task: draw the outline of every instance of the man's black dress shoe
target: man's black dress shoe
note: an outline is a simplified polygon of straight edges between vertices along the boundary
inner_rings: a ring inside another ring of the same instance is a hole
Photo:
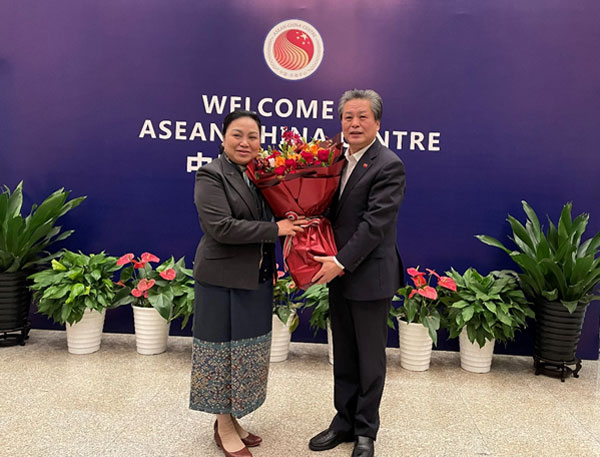
[[[328,428],[315,436],[309,441],[309,448],[314,451],[323,451],[335,448],[338,445],[343,442],[350,442],[354,440],[354,436],[350,433],[338,432]]]
[[[352,457],[374,457],[374,441],[372,438],[363,436],[357,436],[356,441],[352,455]]]

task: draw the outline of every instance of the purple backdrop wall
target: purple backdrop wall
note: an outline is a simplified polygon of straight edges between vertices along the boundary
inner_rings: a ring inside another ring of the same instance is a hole
[[[374,9],[359,1],[297,2],[293,8],[272,0],[237,2],[174,0],[80,2],[69,0],[40,3],[26,0],[12,6],[2,3],[0,14],[0,183],[13,187],[23,178],[27,205],[63,186],[89,199],[64,219],[63,225],[77,230],[64,246],[86,252],[107,251],[112,254],[151,251],[162,257],[185,255],[190,262],[201,234],[192,200],[193,172],[188,172],[188,157],[215,157],[219,138],[210,136],[211,124],[218,125],[223,117],[204,102],[227,97],[227,111],[232,96],[248,97],[250,108],[274,113],[263,118],[268,131],[286,125],[334,136],[340,124],[330,110],[344,90],[355,87],[376,89],[384,99],[382,131],[407,166],[408,190],[400,215],[398,241],[406,266],[421,265],[438,269],[475,267],[481,272],[513,266],[503,253],[478,242],[472,235],[484,232],[504,240],[508,233],[507,212],[523,219],[519,201],[526,199],[540,213],[557,219],[564,202],[574,201],[574,212],[591,212],[589,233],[600,231],[600,183],[596,178],[600,157],[594,132],[600,113],[599,2],[591,0],[577,2],[504,0],[495,2],[414,0],[380,2]],[[316,29],[323,42],[323,61],[313,74],[298,81],[277,76],[267,65],[262,49],[270,29],[290,18],[305,21]],[[588,310],[579,355],[597,359],[600,308],[595,302]],[[108,313],[106,331],[132,332],[131,309],[121,308]],[[500,352],[527,354],[532,350],[529,330]],[[297,107],[299,102],[319,106],[315,116],[284,115],[288,106]],[[305,315],[295,340],[313,340]],[[51,328],[51,324],[35,314],[34,325]],[[456,342],[441,339],[440,348],[456,348]],[[159,129],[160,121],[171,121],[170,128]],[[413,142],[423,134],[422,149]]]

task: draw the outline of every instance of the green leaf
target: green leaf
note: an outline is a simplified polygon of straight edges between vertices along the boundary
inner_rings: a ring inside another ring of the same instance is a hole
[[[75,283],[77,284],[72,285],[70,289],[70,293],[68,298],[66,299],[66,303],[69,304],[71,303],[86,290],[84,285],[80,283]]]
[[[67,269],[65,266],[58,261],[54,259],[53,259],[51,263],[52,269],[56,271],[66,271]]]
[[[486,235],[475,235],[475,237],[485,244],[502,249],[503,250],[510,255],[511,251],[504,246],[501,242],[494,238]]]
[[[485,307],[493,313],[497,312],[496,311],[496,305],[491,301],[484,301],[483,303]]]
[[[468,322],[473,316],[474,312],[474,308],[472,307],[467,307],[462,310],[462,317],[464,321],[464,322]]]
[[[578,304],[579,304],[579,300],[575,301],[569,301],[561,300],[561,303],[567,308],[568,312],[572,314],[576,309]]]
[[[156,309],[163,318],[168,321],[170,317],[171,313],[172,303],[172,296],[170,300],[163,294],[157,294],[155,295],[149,295],[148,300],[152,306]]]

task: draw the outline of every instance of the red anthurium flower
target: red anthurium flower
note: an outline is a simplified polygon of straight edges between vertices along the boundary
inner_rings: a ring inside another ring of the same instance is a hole
[[[122,287],[125,287],[125,285],[122,281],[118,281],[117,283],[116,281],[116,285],[118,285]]]
[[[434,275],[435,276],[439,279],[440,279],[440,277],[435,271],[428,268],[426,270],[430,275]]]
[[[144,268],[147,262],[139,262],[135,260],[133,261],[134,265],[134,268],[139,269],[140,269]]]
[[[139,282],[137,286],[137,289],[142,292],[147,290],[151,288],[155,284],[155,280],[154,279],[148,280],[144,278],[139,281]]]
[[[437,293],[436,289],[430,286],[426,286],[426,287],[418,289],[417,288],[417,293],[427,298],[429,298],[433,300],[437,299]]]
[[[456,282],[451,278],[446,276],[439,277],[438,284],[441,286],[448,289],[453,291],[456,292],[457,290]]]
[[[133,289],[132,289],[131,293],[133,296],[138,298],[142,296],[143,292],[136,288],[135,288]]]
[[[427,285],[427,281],[425,280],[424,276],[420,275],[416,276],[414,276],[411,278],[417,288],[420,288]]]
[[[330,151],[326,149],[320,149],[317,154],[317,156],[319,160],[324,162],[328,161]]]
[[[143,252],[140,258],[142,262],[159,262],[160,260],[159,258],[152,254],[147,252]]]
[[[175,279],[176,275],[176,273],[174,269],[173,268],[169,268],[169,269],[162,271],[158,274],[164,279],[167,280],[171,280]]]
[[[132,253],[128,253],[119,258],[117,262],[117,265],[120,266],[130,263],[133,259],[134,258],[134,254]]]
[[[278,175],[283,176],[285,173],[285,166],[281,166],[277,167],[273,170],[276,175]]]
[[[413,268],[409,268],[408,267],[407,272],[411,277],[416,276],[424,276],[425,274],[425,273],[418,270],[418,269]]]

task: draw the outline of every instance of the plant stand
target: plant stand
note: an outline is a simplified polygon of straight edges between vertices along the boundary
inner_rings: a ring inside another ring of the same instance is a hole
[[[536,314],[535,343],[533,352],[535,375],[543,374],[548,376],[560,378],[562,383],[572,374],[576,379],[582,366],[581,360],[577,358],[576,353],[580,338],[587,305],[578,305],[575,311],[571,313],[559,302],[552,302],[544,301],[537,305]]]
[[[565,379],[572,374],[574,378],[578,378],[580,369],[582,368],[581,360],[579,358],[575,358],[575,360],[568,362],[560,361],[562,362],[553,361],[534,356],[534,361],[535,375],[543,374],[549,376],[561,378],[561,382],[565,382]],[[569,367],[569,365],[576,365],[575,369]]]
[[[0,273],[0,346],[12,346],[18,344],[24,346],[31,327],[28,317],[31,300],[31,295],[27,287],[27,275],[23,272],[17,272],[13,273]]]
[[[26,341],[29,337],[29,332],[31,328],[29,320],[26,325],[22,327],[12,329],[4,330],[0,330],[0,347],[9,346],[19,345],[24,346]]]

